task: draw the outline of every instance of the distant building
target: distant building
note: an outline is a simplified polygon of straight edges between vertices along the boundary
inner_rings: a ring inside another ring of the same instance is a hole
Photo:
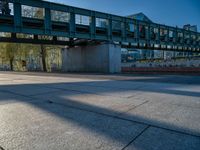
[[[136,50],[131,50],[129,53],[128,51],[128,55],[132,54],[130,55],[135,58],[131,59],[133,60],[142,59],[150,59],[154,57],[154,51],[150,50],[140,50],[136,49],[138,50],[134,49]],[[143,21],[150,22],[148,23],[153,23],[153,21],[147,17],[144,13],[141,12],[141,13],[134,14],[127,16],[129,18],[138,20]]]
[[[188,25],[184,25],[183,28],[184,29],[190,31],[192,31],[197,32],[198,30],[197,29],[197,25],[193,25],[187,24]]]
[[[140,12],[142,13],[139,13],[127,16],[128,18],[135,19],[139,20],[153,23],[153,21],[147,17],[144,13]]]
[[[122,62],[126,63],[127,62],[131,62],[135,61],[142,58],[139,57],[141,57],[141,53],[140,55],[141,50],[130,49],[126,50],[128,49],[123,49],[122,47]]]

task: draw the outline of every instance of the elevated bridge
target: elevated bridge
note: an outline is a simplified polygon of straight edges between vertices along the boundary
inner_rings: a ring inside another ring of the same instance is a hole
[[[39,0],[6,0],[9,4],[11,12],[3,13],[0,16],[0,32],[6,32],[13,33],[8,37],[1,37],[0,42],[13,42],[36,43],[68,45],[75,45],[79,39],[93,41],[110,41],[118,43],[124,46],[145,49],[153,49],[200,52],[200,33],[185,30],[180,28],[168,26],[160,24],[146,22],[128,18],[109,14],[95,11],[78,8]],[[19,36],[24,33],[27,36]],[[40,16],[36,15],[40,12]]]
[[[64,45],[69,47],[64,49],[62,54],[63,60],[64,71],[78,71],[113,72],[121,72],[121,47],[155,50],[155,49],[164,50],[200,53],[200,33],[185,30],[177,27],[173,27],[149,22],[142,21],[120,16],[75,7],[38,0],[0,0],[0,42],[11,42],[22,43]]]

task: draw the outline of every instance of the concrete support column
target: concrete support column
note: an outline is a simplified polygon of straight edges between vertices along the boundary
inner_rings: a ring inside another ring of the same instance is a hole
[[[98,44],[100,45],[88,46],[84,46],[76,47],[65,49],[63,49],[62,53],[62,57],[63,61],[62,70],[65,72],[92,72],[111,73],[117,73],[121,72],[121,48],[119,45],[111,44]]]

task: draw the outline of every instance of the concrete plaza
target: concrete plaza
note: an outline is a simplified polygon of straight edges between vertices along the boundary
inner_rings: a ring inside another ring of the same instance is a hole
[[[84,150],[93,150],[97,149],[104,150],[200,150],[200,77],[196,76],[164,75],[150,75],[146,76],[134,75],[106,75],[84,74],[59,74],[37,73],[22,73],[0,72],[0,150]]]

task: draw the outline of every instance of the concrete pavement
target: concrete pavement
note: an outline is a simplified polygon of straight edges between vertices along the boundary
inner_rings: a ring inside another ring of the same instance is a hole
[[[0,72],[0,148],[7,150],[69,150],[92,150],[96,149],[107,150],[120,150],[125,149],[130,150],[199,150],[200,146],[200,77],[196,76],[161,75],[163,76],[155,75],[146,76],[114,75],[78,74],[58,74],[36,73],[20,73]]]

